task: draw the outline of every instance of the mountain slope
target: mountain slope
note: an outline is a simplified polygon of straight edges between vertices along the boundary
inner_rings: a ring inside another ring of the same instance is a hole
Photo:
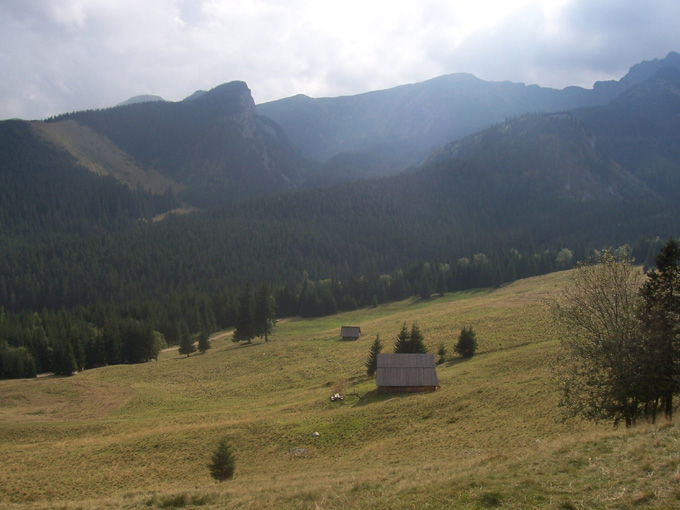
[[[651,78],[626,91],[608,105],[597,109],[587,109],[574,111],[576,115],[590,125],[597,133],[602,146],[611,154],[615,154],[619,162],[656,192],[671,201],[676,201],[680,191],[680,145],[678,141],[680,133],[680,69],[672,68],[659,69]]]
[[[130,229],[135,227],[140,220],[148,220],[179,205],[172,192],[160,195],[125,185],[110,175],[98,175],[87,168],[71,154],[53,143],[35,129],[35,124],[23,121],[0,121],[0,152],[2,159],[0,166],[0,245],[4,248],[15,244],[33,246],[50,241]]]
[[[593,90],[570,87],[558,90],[507,82],[486,82],[466,73],[439,77],[425,82],[347,97],[314,99],[302,95],[258,105],[258,111],[276,121],[306,156],[324,161],[340,153],[350,152],[369,153],[379,156],[379,164],[371,160],[363,175],[383,173],[386,166],[393,172],[418,163],[430,152],[439,146],[472,133],[509,117],[528,113],[561,111],[580,107],[606,104],[618,94],[651,76],[657,70],[664,67],[680,67],[680,54],[671,53],[664,59],[641,64],[632,68],[630,73],[619,82],[598,83]]]
[[[75,306],[84,295],[91,301],[103,294],[117,301],[161,298],[171,292],[215,292],[256,280],[281,285],[334,277],[344,281],[365,277],[370,281],[400,269],[416,268],[425,261],[457,264],[467,258],[484,264],[501,254],[515,252],[516,264],[524,264],[529,274],[535,274],[541,255],[567,248],[583,257],[591,249],[637,242],[640,238],[663,238],[680,233],[680,207],[673,197],[666,198],[647,174],[637,172],[606,143],[610,123],[589,123],[582,112],[532,115],[510,120],[443,147],[416,172],[377,180],[355,182],[319,189],[287,192],[228,205],[219,210],[178,217],[100,241],[35,246],[28,258],[24,252],[9,252],[0,266],[5,295],[17,297],[15,307],[52,306],[54,302]],[[624,114],[638,105],[659,102],[657,114],[649,117],[654,131],[673,124],[675,94],[660,94],[669,81],[656,75],[608,106],[586,111],[596,120],[598,110],[617,119],[620,131],[635,133],[638,117]],[[678,129],[657,140],[657,153],[672,155]],[[652,151],[645,137],[630,137],[627,149],[632,154]],[[36,270],[60,275],[57,283],[32,279]],[[499,267],[496,282],[507,281],[519,268]],[[680,170],[680,159],[666,159],[675,176]]]
[[[196,207],[212,207],[231,201],[290,188],[298,184],[308,164],[290,144],[282,130],[270,120],[256,115],[253,101],[245,82],[232,82],[218,87],[191,101],[172,102],[147,102],[99,111],[80,112],[60,117],[56,120],[70,119],[106,137],[143,167],[152,169],[185,187],[179,196]]]

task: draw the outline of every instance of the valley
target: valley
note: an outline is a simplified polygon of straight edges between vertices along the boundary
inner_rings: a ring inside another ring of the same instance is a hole
[[[176,350],[164,351],[157,362],[90,369],[70,378],[56,377],[0,382],[0,453],[4,464],[0,480],[0,505],[13,510],[60,508],[292,508],[483,508],[498,506],[509,508],[669,508],[680,498],[680,478],[677,473],[678,429],[671,424],[642,425],[630,430],[614,430],[610,423],[594,424],[576,419],[562,420],[550,367],[560,338],[546,314],[545,303],[569,277],[566,271],[489,289],[452,293],[427,301],[412,299],[317,319],[292,318],[278,322],[270,342],[237,345],[221,334],[208,352],[180,358]],[[376,395],[374,380],[366,377],[363,365],[376,333],[389,353],[403,322],[418,322],[430,353],[444,342],[450,358],[437,367],[441,388],[432,394]],[[237,454],[234,480],[218,484],[210,478],[206,465],[218,440],[226,436]],[[456,335],[466,324],[474,327],[480,341],[477,355],[464,362],[451,351]],[[339,330],[343,324],[360,324],[363,334],[358,341],[340,341]],[[347,396],[343,402],[329,402],[329,396],[339,390]]]

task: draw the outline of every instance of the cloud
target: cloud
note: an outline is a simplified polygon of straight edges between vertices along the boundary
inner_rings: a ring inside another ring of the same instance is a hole
[[[244,80],[251,86],[256,103],[301,93],[317,97],[352,94],[414,82],[453,72],[470,72],[488,80],[508,80],[560,87],[572,84],[591,86],[595,80],[620,78],[630,66],[642,60],[665,56],[668,51],[680,49],[680,33],[674,25],[680,17],[680,4],[675,0],[632,1],[536,0],[457,2],[391,0],[321,2],[307,0],[92,0],[4,0],[0,6],[0,117],[40,118],[72,110],[111,106],[134,95],[152,93],[176,101],[199,89],[208,89],[230,80]]]

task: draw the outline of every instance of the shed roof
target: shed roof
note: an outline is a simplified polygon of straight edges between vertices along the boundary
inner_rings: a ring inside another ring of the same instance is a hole
[[[361,334],[361,328],[358,326],[341,326],[341,337],[346,338],[358,338]]]
[[[393,387],[415,387],[422,386],[431,387],[439,385],[436,370],[435,362],[433,354],[379,354],[377,361],[377,374],[376,383],[378,386]]]

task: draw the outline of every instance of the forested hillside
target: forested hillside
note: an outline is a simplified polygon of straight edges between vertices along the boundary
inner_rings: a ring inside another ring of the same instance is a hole
[[[606,104],[626,90],[647,79],[660,69],[669,67],[680,69],[680,54],[671,52],[664,58],[635,65],[620,81],[597,82],[592,90],[572,86],[561,90],[507,82],[488,82],[467,74],[453,74],[418,83],[353,96],[334,98],[312,98],[301,95],[257,105],[258,112],[275,120],[306,156],[328,163],[329,178],[346,177],[348,171],[364,176],[392,174],[419,163],[432,151],[442,145],[514,116],[530,113],[553,112]],[[347,164],[348,153],[355,153],[353,164]]]
[[[419,295],[424,299],[447,291],[499,285],[516,279],[569,267],[595,250],[629,244],[638,262],[649,263],[663,239],[679,234],[680,207],[676,201],[680,160],[678,150],[680,73],[663,69],[603,107],[513,118],[440,148],[417,170],[393,177],[273,193],[279,184],[286,190],[296,177],[276,170],[282,161],[302,162],[272,123],[253,114],[244,83],[216,89],[184,104],[153,102],[67,116],[113,141],[143,167],[166,170],[168,177],[187,186],[179,197],[196,202],[201,196],[212,209],[150,221],[180,204],[171,191],[159,196],[86,171],[62,145],[49,143],[24,121],[0,123],[3,162],[0,243],[5,251],[0,263],[0,347],[6,360],[32,359],[38,370],[68,371],[106,364],[148,360],[163,341],[174,344],[192,334],[233,326],[243,286],[269,284],[280,315],[317,316]],[[227,199],[232,189],[243,190],[240,202]],[[228,169],[242,169],[240,185]],[[225,139],[224,152],[207,150]],[[139,353],[125,342],[138,337]],[[249,191],[269,194],[246,199]],[[265,143],[269,135],[284,145]],[[260,176],[272,176],[256,188]]]
[[[270,119],[257,115],[250,91],[244,82],[232,82],[217,87],[195,99],[178,102],[144,102],[97,111],[86,111],[60,116],[50,122],[73,120],[105,136],[142,165],[153,169],[187,187],[177,195],[195,207],[203,208],[214,207],[253,196],[284,190],[298,185],[308,170],[309,164],[290,143],[282,130]]]

